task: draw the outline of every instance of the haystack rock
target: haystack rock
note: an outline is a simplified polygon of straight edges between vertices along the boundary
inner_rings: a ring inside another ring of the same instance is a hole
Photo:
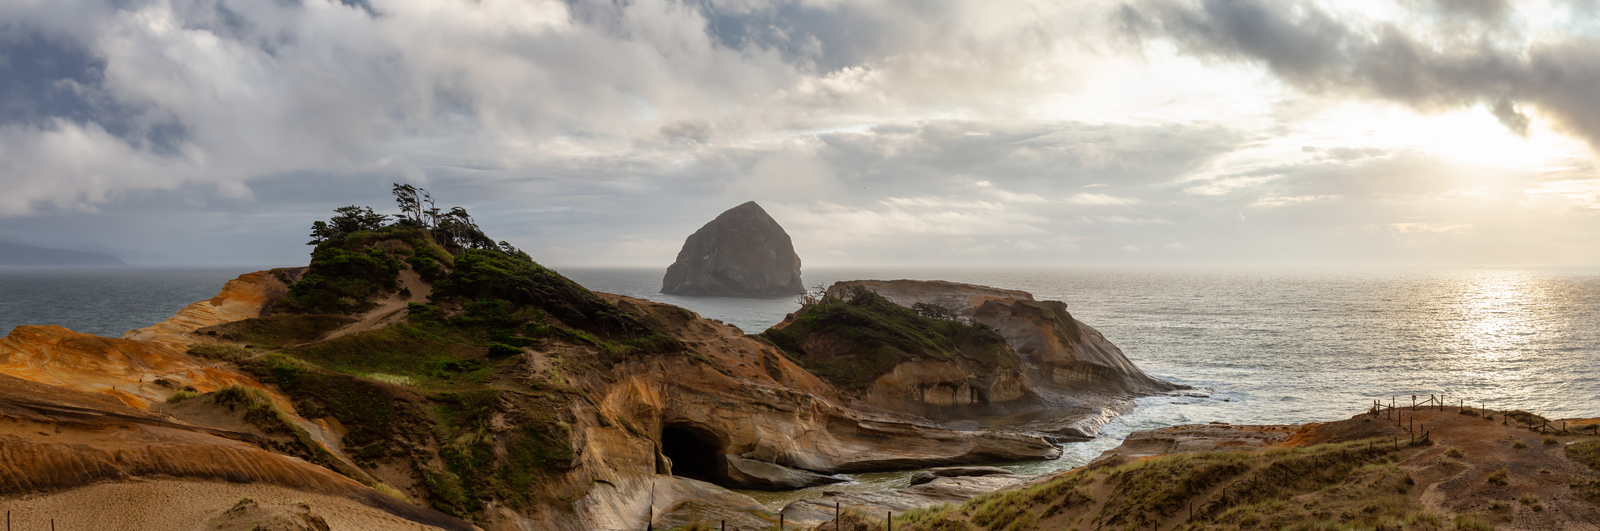
[[[673,295],[759,297],[794,295],[805,293],[800,271],[801,261],[795,252],[790,238],[780,225],[752,200],[726,211],[688,237],[674,264],[665,273],[661,293]]]

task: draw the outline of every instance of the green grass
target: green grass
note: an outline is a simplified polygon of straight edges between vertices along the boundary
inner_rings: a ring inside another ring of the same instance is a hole
[[[843,388],[861,390],[901,363],[928,358],[954,362],[969,367],[977,374],[987,374],[1002,368],[1015,368],[1021,365],[1021,358],[1005,344],[1004,337],[991,328],[966,324],[959,321],[929,318],[894,303],[870,290],[858,289],[847,295],[846,299],[827,297],[820,302],[802,309],[794,322],[784,329],[770,329],[762,333],[762,337],[787,353],[798,363],[813,373]],[[843,339],[847,345],[842,352],[808,352],[803,346],[813,335]]]
[[[1409,496],[1416,482],[1392,462],[1394,447],[1368,446],[1367,440],[1302,448],[1246,452],[1215,452],[1166,456],[1075,472],[1023,488],[979,495],[956,507],[939,507],[908,512],[895,518],[895,529],[1015,531],[1025,529],[1149,529],[1151,525],[1184,515],[1193,507],[1195,526],[1346,530],[1388,527],[1437,529],[1445,527],[1442,519],[1421,509]],[[1096,499],[1094,492],[1105,492],[1106,499]]]
[[[201,395],[199,393],[191,391],[178,391],[167,397],[165,402],[169,404],[178,404]]]
[[[431,386],[401,387],[321,366],[326,363],[347,369],[378,365],[391,367],[389,374],[403,370],[440,371],[435,344],[409,336],[405,330],[392,328],[349,336],[351,343],[293,351],[306,359],[279,352],[250,360],[245,366],[264,381],[275,383],[293,398],[302,414],[308,417],[333,416],[349,430],[344,437],[346,453],[366,467],[393,457],[413,457],[417,441],[437,441],[438,466],[419,463],[418,470],[429,493],[426,499],[435,509],[467,519],[478,513],[483,501],[496,500],[513,507],[526,507],[541,497],[561,495],[544,486],[569,466],[574,455],[567,425],[556,417],[569,399],[488,389],[467,376],[475,373],[450,370],[448,378],[429,373],[422,376]],[[510,431],[491,432],[491,418],[502,415]],[[406,349],[407,345],[418,348],[401,352],[384,350],[392,348]]]
[[[197,330],[199,334],[208,335],[258,348],[277,349],[318,340],[334,330],[355,320],[351,317],[334,314],[277,314],[262,318],[254,318],[211,326]]]
[[[252,355],[252,351],[233,345],[199,343],[191,346],[187,351],[189,355],[222,361],[233,362],[244,360]]]
[[[1575,461],[1586,465],[1600,472],[1600,439],[1588,439],[1571,443],[1565,447],[1565,452],[1567,456]]]
[[[974,527],[968,523],[951,518],[951,513],[958,510],[955,506],[946,504],[914,510],[896,515],[892,518],[892,527],[897,530],[910,531],[974,531]]]
[[[426,387],[447,387],[486,383],[494,378],[494,369],[500,362],[486,359],[487,349],[467,343],[459,338],[432,333],[417,327],[400,324],[381,329],[362,332],[326,341],[293,348],[283,352],[289,356],[331,370],[359,375],[376,373],[407,378],[415,385]]]
[[[1477,531],[1494,531],[1495,527],[1490,523],[1483,521],[1472,515],[1468,514],[1462,514],[1457,516],[1453,519],[1454,528],[1458,530]]]

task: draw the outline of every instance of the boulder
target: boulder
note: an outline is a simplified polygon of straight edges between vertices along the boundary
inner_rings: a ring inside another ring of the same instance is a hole
[[[758,490],[791,490],[829,484],[845,482],[844,479],[792,468],[767,462],[727,455],[727,475],[730,482],[739,487]]]
[[[805,289],[800,274],[801,260],[794,251],[790,236],[753,200],[726,211],[688,237],[676,260],[668,269],[663,280],[662,294],[705,296],[766,297],[804,294]]]

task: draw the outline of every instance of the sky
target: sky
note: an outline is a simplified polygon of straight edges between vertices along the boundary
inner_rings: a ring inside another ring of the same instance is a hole
[[[1312,264],[1600,266],[1600,0],[1339,0],[1141,0],[1094,2],[991,0],[10,0],[0,3],[0,240],[106,252],[146,265],[297,265],[307,262],[309,225],[340,205],[369,205],[392,213],[391,182],[429,189],[441,206],[466,206],[489,236],[515,244],[546,265],[666,267],[689,234],[727,208],[755,199],[787,230],[806,266],[917,265],[1255,265]]]

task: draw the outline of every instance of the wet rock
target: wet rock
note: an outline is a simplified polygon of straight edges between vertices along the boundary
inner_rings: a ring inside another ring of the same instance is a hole
[[[727,455],[727,474],[730,481],[738,487],[760,490],[790,490],[844,482],[843,479],[757,460]]]
[[[1295,425],[1231,425],[1224,423],[1214,422],[1206,425],[1183,425],[1151,430],[1138,430],[1133,432],[1117,447],[1106,451],[1091,462],[1091,466],[1119,459],[1172,454],[1235,450],[1253,450],[1280,444],[1290,439],[1301,426]]]
[[[998,475],[1014,475],[1012,471],[1003,468],[983,466],[966,466],[964,467],[938,467],[913,473],[910,484],[914,486],[929,483],[940,477],[978,477]]]
[[[805,289],[800,276],[801,260],[794,251],[791,239],[779,224],[752,200],[726,211],[688,237],[675,262],[668,269],[663,280],[662,293],[675,295],[765,297],[803,294]]]

